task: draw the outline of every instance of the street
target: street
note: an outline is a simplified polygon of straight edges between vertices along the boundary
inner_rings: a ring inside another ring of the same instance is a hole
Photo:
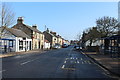
[[[85,56],[85,55],[80,52],[74,50],[73,47],[74,46],[71,46],[67,48],[56,49],[54,50],[46,51],[40,54],[36,53],[20,55],[4,58],[2,60],[2,77],[5,78],[110,78],[110,77],[106,71],[105,71],[97,65],[89,58]]]

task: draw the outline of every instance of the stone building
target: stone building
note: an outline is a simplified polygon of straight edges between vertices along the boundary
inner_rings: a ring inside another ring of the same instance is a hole
[[[43,32],[46,40],[48,40],[50,43],[51,49],[57,42],[57,37],[55,36],[47,29],[47,30]]]
[[[23,23],[23,18],[22,17],[18,17],[17,22],[17,24],[12,27],[18,29],[19,29],[26,33],[27,35],[31,37],[32,41],[32,49],[42,49],[44,46],[44,34],[38,30],[36,25],[32,26],[32,27],[27,25]]]

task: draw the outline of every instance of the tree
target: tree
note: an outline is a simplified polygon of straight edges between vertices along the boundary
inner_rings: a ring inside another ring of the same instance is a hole
[[[14,23],[15,21],[15,17],[14,19],[15,15],[15,14],[12,10],[9,5],[5,3],[1,3],[0,6],[0,30],[1,28],[0,33],[0,38],[2,35],[2,33],[6,27],[8,27]]]
[[[13,17],[15,17],[15,13],[13,12],[8,4],[4,3],[1,4],[0,18],[0,26],[2,27],[3,26],[7,26],[7,27],[11,25],[15,22],[15,18]]]
[[[117,19],[116,19],[112,17],[105,16],[96,20],[97,28],[98,30],[101,34],[100,33],[101,37],[113,36],[111,35],[115,34],[116,30],[117,30],[115,26],[117,23],[118,22]]]
[[[83,39],[82,37],[83,42],[85,42],[89,40],[90,42],[90,47],[94,41],[95,42],[99,37],[100,39],[100,34],[99,36],[100,33],[97,29],[97,27],[93,27],[91,28],[85,29],[87,30],[83,32]]]

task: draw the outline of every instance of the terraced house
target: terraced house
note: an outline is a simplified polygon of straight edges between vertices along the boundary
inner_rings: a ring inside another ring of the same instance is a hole
[[[47,29],[47,30],[43,32],[46,40],[48,40],[50,42],[50,46],[53,47],[57,42],[57,37],[55,36]]]
[[[17,24],[13,26],[13,28],[19,29],[26,33],[27,35],[31,37],[32,41],[32,49],[43,49],[44,47],[44,34],[40,31],[38,30],[36,25],[31,26],[33,27],[27,25],[23,23],[23,18],[22,17],[18,17],[17,22]]]
[[[15,52],[26,51],[31,50],[32,39],[26,34],[22,31],[18,29],[11,28],[7,28],[7,26],[3,31],[2,35],[0,39],[0,53]]]

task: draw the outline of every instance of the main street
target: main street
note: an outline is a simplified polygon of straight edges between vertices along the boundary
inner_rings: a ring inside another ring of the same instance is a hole
[[[39,54],[40,53],[36,53],[20,55],[4,58],[2,60],[2,77],[5,78],[109,78],[111,77],[107,74],[109,73],[105,71],[100,67],[94,63],[91,59],[87,57],[83,54],[80,52],[74,50],[72,45],[71,47],[47,51],[44,52]]]

